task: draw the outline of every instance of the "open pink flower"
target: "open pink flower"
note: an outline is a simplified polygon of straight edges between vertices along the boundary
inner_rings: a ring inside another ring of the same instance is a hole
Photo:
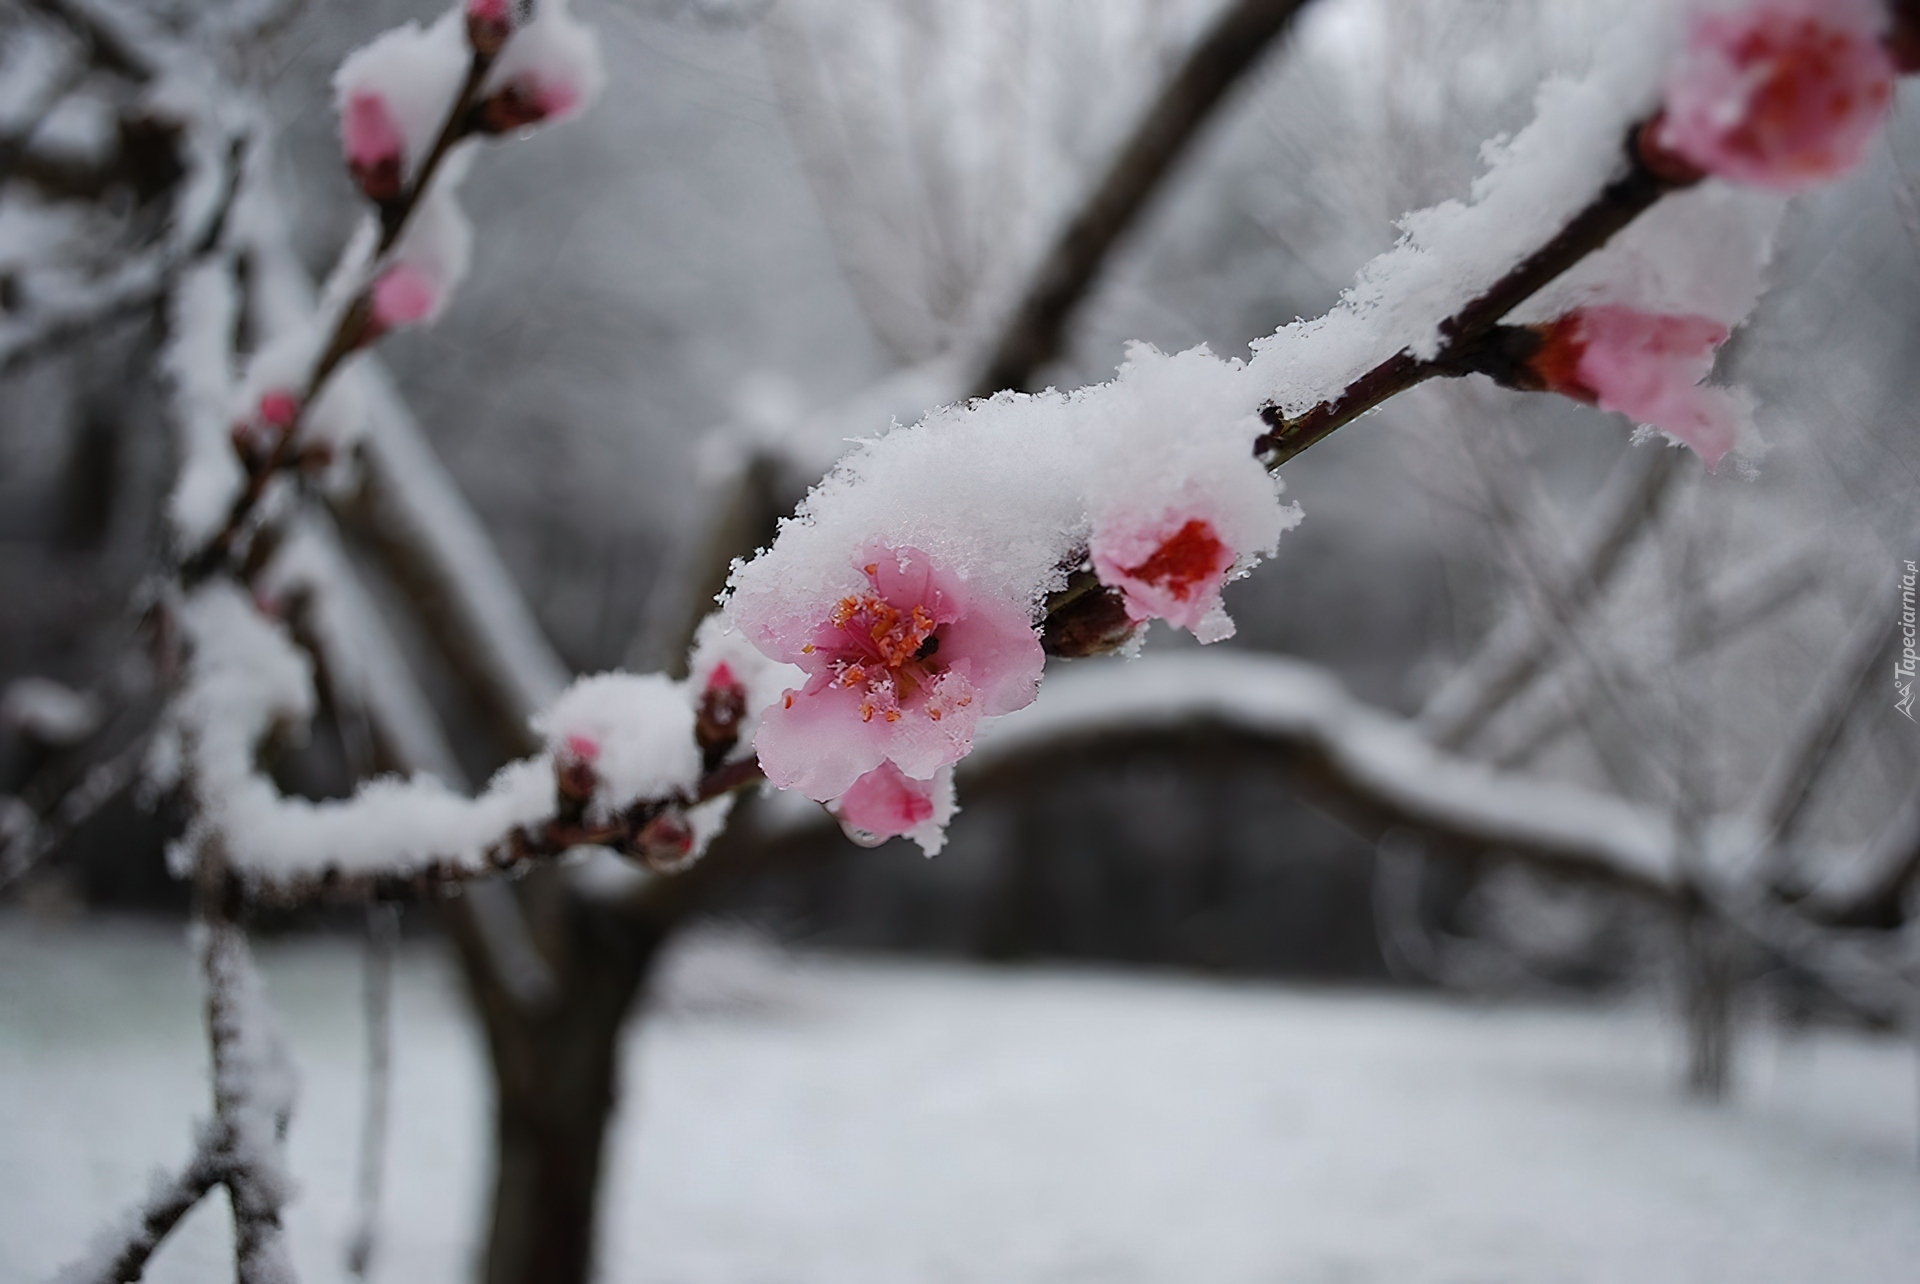
[[[915,548],[873,548],[860,560],[869,587],[823,607],[819,616],[797,628],[743,619],[739,622],[767,655],[805,669],[809,680],[766,711],[755,741],[761,765],[774,784],[825,802],[846,794],[862,776],[889,761],[905,776],[924,781],[967,754],[980,717],[1008,713],[1032,701],[1045,657],[1023,606],[978,591]]]
[[[362,90],[348,95],[341,112],[342,146],[349,169],[356,183],[368,198],[377,202],[391,201],[400,194],[403,180],[404,138],[384,96],[374,91]]]
[[[954,810],[952,771],[944,768],[927,781],[907,777],[892,762],[885,762],[860,777],[846,793],[827,806],[850,838],[864,846],[875,846],[896,836],[911,837],[931,856],[944,844],[944,829]]]
[[[1738,427],[1738,407],[1727,390],[1701,385],[1713,366],[1715,352],[1729,337],[1728,327],[1705,316],[1651,314],[1612,304],[1573,311],[1544,327],[1544,343],[1527,365],[1543,387],[1654,426],[1693,448],[1711,468],[1733,447]]]
[[[1232,625],[1225,617],[1220,594],[1236,555],[1210,519],[1184,509],[1169,509],[1149,521],[1110,521],[1097,526],[1089,545],[1095,570],[1102,583],[1122,592],[1128,618],[1138,623],[1157,617],[1193,632],[1206,642],[1232,635]]]
[[[1759,0],[1744,9],[1703,14],[1695,21],[1686,54],[1669,81],[1664,113],[1648,131],[1647,145],[1653,153],[1675,156],[1708,174],[1784,192],[1795,192],[1853,168],[1889,112],[1896,68],[1883,40],[1887,14],[1875,0]]]

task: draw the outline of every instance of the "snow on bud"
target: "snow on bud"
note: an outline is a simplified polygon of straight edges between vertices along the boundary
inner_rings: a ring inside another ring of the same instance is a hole
[[[1738,8],[1714,8],[1696,17],[1685,53],[1669,79],[1663,113],[1644,132],[1641,149],[1651,167],[1662,173],[1693,170],[1790,194],[1847,172],[1861,161],[1867,146],[1888,116],[1896,67],[1884,41],[1887,14],[1876,0],[1758,0]]]
[[[420,203],[396,247],[368,289],[368,322],[360,341],[364,346],[394,329],[430,323],[438,319],[467,270],[471,255],[472,231],[453,194],[460,175],[460,166],[450,164],[449,170]]]
[[[370,199],[383,204],[398,197],[443,127],[465,80],[470,59],[459,9],[452,10],[426,29],[411,21],[384,34],[346,57],[332,80],[344,156],[357,184]]]
[[[698,694],[696,712],[696,736],[712,767],[729,757],[745,757],[750,750],[763,710],[780,701],[787,690],[806,681],[806,674],[794,666],[773,662],[736,628],[725,611],[708,616],[700,625],[688,660],[689,687]],[[730,728],[723,725],[728,717],[734,719]]]
[[[1536,329],[1543,341],[1526,363],[1526,372],[1542,388],[1625,414],[1693,448],[1712,469],[1734,445],[1742,418],[1741,404],[1730,390],[1701,385],[1712,369],[1716,350],[1730,337],[1728,327],[1706,316],[1653,314],[1613,304],[1579,309]]]
[[[764,716],[755,741],[762,767],[773,783],[823,802],[841,797],[865,774],[889,761],[907,776],[922,781],[969,753],[978,720],[1024,707],[1034,695],[1045,659],[1024,605],[977,591],[917,549],[874,546],[853,561],[866,585],[819,603],[809,619],[737,612],[739,625],[771,658],[796,665],[807,673],[804,686],[789,691]]]
[[[601,820],[636,802],[693,796],[701,773],[701,758],[694,739],[694,712],[682,687],[663,676],[610,673],[579,679],[533,722],[535,729],[547,740],[561,793],[576,803],[586,799],[573,795],[583,789],[592,795],[588,815]]]
[[[1298,507],[1278,503],[1279,485],[1247,448],[1261,430],[1239,407],[1233,372],[1200,350],[1168,358],[1145,345],[1134,345],[1122,370],[1134,396],[1118,410],[1114,456],[1095,474],[1088,553],[1102,584],[1121,593],[1127,618],[1136,624],[1158,617],[1208,643],[1230,637],[1235,629],[1220,600],[1223,584],[1275,550],[1280,535],[1301,520]],[[1186,427],[1177,451],[1168,449],[1167,424]]]
[[[605,74],[597,43],[591,29],[570,14],[564,0],[543,0],[532,20],[512,36],[489,73],[472,127],[489,134],[505,134],[545,123],[558,123],[576,114],[594,102],[603,87]]]
[[[404,183],[405,141],[389,110],[384,96],[368,89],[349,94],[341,108],[341,129],[342,145],[349,171],[364,195],[375,202],[383,204],[395,200],[401,193]]]
[[[952,767],[943,767],[926,781],[905,776],[892,762],[886,762],[861,776],[847,792],[827,806],[850,839],[863,846],[874,847],[894,837],[905,836],[919,844],[927,856],[934,856],[944,844],[946,827],[956,809]]]

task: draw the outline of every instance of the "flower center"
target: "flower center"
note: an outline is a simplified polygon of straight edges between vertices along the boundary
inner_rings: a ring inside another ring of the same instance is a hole
[[[801,649],[807,654],[826,653],[829,687],[859,691],[861,720],[896,722],[911,711],[934,721],[973,703],[973,688],[962,674],[949,671],[949,657],[941,654],[940,622],[926,604],[897,605],[874,591],[845,595],[834,605],[813,641]],[[864,568],[877,587],[877,564]]]
[[[1195,591],[1223,569],[1228,561],[1226,546],[1218,539],[1210,523],[1197,519],[1188,521],[1139,565],[1127,570],[1127,575],[1138,581],[1164,589],[1177,601],[1188,601]]]

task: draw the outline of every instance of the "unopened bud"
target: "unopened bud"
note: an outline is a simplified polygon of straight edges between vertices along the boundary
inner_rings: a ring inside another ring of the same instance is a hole
[[[298,397],[286,390],[273,390],[265,393],[260,397],[257,407],[259,418],[265,423],[281,430],[291,428],[299,416],[301,405]]]
[[[696,713],[695,735],[708,769],[718,764],[737,745],[741,724],[746,714],[746,690],[723,662],[709,676]]]
[[[594,742],[582,736],[568,736],[564,747],[554,754],[554,766],[557,792],[563,800],[581,806],[592,798],[598,786],[598,778],[592,764],[598,753],[598,745]]]
[[[513,32],[513,22],[508,0],[467,0],[465,11],[466,31],[469,44],[476,54],[488,60],[496,57]]]
[[[691,826],[682,813],[676,810],[668,810],[648,820],[635,835],[631,844],[631,853],[649,868],[659,872],[671,872],[685,866],[692,852],[695,836]]]
[[[362,193],[377,204],[385,205],[399,198],[404,185],[403,136],[383,96],[376,92],[364,91],[351,94],[342,108],[342,143],[350,173]]]
[[[532,127],[551,115],[551,107],[545,95],[538,86],[521,80],[510,82],[476,106],[472,126],[478,132],[491,135],[501,135]]]

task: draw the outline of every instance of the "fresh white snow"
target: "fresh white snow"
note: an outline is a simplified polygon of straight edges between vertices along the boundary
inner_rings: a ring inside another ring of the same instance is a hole
[[[654,1015],[632,1029],[605,1223],[606,1279],[646,1284],[1078,1281],[1295,1281],[1838,1284],[1911,1278],[1920,1250],[1915,1054],[1900,1040],[1843,1034],[1749,1036],[1736,1102],[1712,1108],[1677,1095],[1674,1032],[1648,1008],[1483,1006],[1454,999],[1139,975],[797,957],[711,935],[678,952]],[[43,1279],[144,1188],[152,1165],[178,1163],[207,1104],[200,1016],[184,932],[149,924],[53,926],[0,920],[0,1280]],[[401,954],[389,1196],[375,1278],[418,1284],[470,1279],[476,1212],[487,1180],[485,1069],[450,966],[436,945],[410,943]],[[304,939],[258,946],[271,997],[282,1012],[303,1085],[289,1155],[302,1189],[289,1211],[293,1252],[306,1280],[337,1278],[349,1229],[361,1048],[358,956],[348,942]],[[225,1210],[205,1206],[148,1274],[158,1284],[225,1277]]]

